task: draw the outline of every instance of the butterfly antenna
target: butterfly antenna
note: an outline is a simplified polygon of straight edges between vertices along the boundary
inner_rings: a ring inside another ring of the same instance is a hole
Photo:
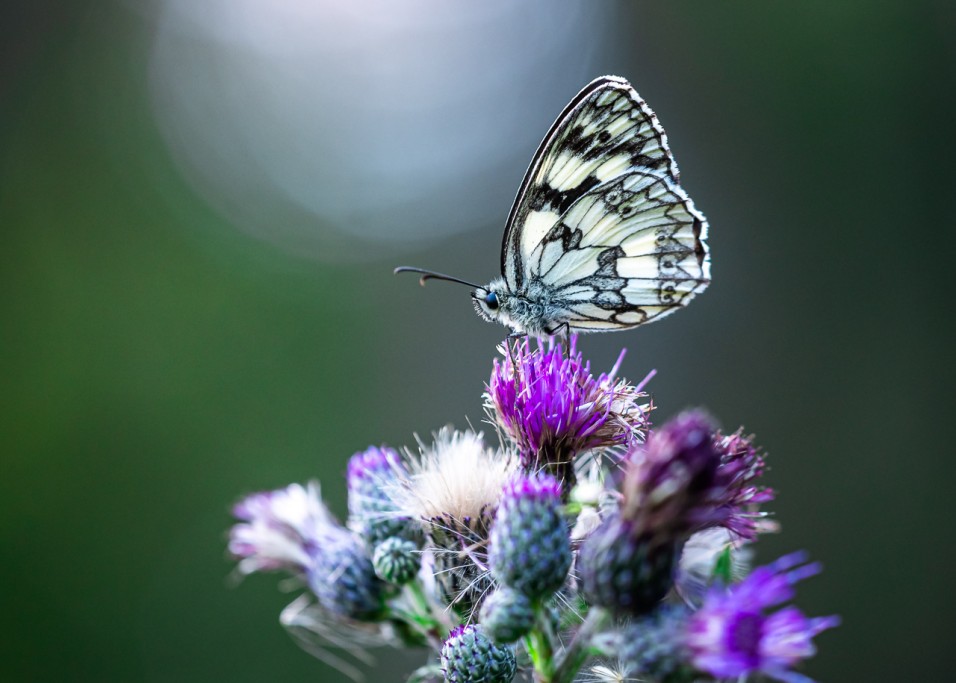
[[[419,268],[411,267],[396,267],[392,273],[397,274],[403,272],[412,272],[421,274],[419,281],[423,287],[428,279],[432,279],[449,281],[463,284],[476,289],[484,289],[484,286],[480,285],[447,275]]]

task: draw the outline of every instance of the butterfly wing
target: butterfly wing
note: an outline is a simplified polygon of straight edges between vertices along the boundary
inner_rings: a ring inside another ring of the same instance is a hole
[[[518,291],[528,278],[527,259],[571,205],[597,186],[637,168],[660,172],[676,184],[680,180],[677,165],[667,145],[667,138],[655,115],[625,79],[606,75],[595,80],[583,89],[567,106],[554,123],[536,152],[520,188],[510,214],[502,245],[502,273],[512,291]]]
[[[680,186],[667,174],[647,169],[637,169],[602,184],[583,194],[544,236],[527,258],[527,278],[538,279],[552,292],[553,305],[562,310],[571,329],[598,331],[632,327],[663,316],[686,304],[710,283],[710,263],[704,240],[707,234],[706,220]]]

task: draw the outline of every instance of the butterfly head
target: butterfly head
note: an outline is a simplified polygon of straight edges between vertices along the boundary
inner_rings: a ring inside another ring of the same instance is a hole
[[[485,286],[476,288],[472,293],[473,302],[476,310],[481,317],[492,322],[501,322],[502,308],[507,308],[507,304],[510,297],[506,282],[500,277]]]

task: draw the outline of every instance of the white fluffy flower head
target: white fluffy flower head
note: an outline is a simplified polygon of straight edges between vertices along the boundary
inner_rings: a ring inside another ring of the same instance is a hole
[[[517,462],[512,455],[486,447],[482,435],[470,430],[458,431],[445,427],[435,435],[434,443],[430,446],[422,445],[420,457],[410,457],[409,475],[389,486],[389,494],[401,514],[424,520],[440,518],[461,521],[475,519],[496,506],[505,483],[516,468]]]

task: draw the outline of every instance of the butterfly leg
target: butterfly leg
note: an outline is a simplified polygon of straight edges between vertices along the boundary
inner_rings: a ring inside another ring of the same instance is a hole
[[[512,332],[505,338],[505,345],[508,350],[510,361],[511,359],[512,368],[517,368],[516,360],[511,342],[514,340],[518,340],[526,337],[528,335],[523,332]]]
[[[545,332],[550,336],[557,337],[564,352],[565,359],[569,358],[570,346],[570,327],[569,322],[566,321],[557,325],[552,329],[546,329]]]

